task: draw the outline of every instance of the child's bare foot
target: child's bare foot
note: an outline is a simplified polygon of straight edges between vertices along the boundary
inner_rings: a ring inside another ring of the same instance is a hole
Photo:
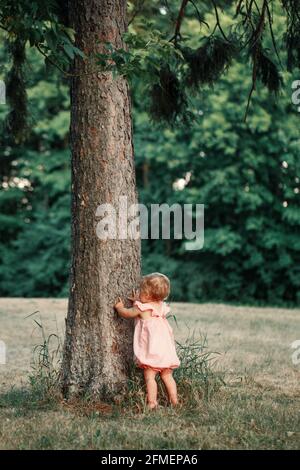
[[[178,398],[176,397],[170,397],[169,400],[169,406],[172,407],[178,407],[179,405]]]
[[[154,410],[158,408],[158,403],[156,402],[148,402],[147,407],[149,408],[147,409]]]

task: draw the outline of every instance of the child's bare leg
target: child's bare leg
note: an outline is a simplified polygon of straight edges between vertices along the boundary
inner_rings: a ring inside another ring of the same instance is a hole
[[[149,368],[148,369],[144,369],[144,377],[146,385],[147,391],[147,399],[149,408],[153,409],[157,407],[157,383],[155,379],[157,372]]]
[[[166,387],[169,399],[171,403],[171,404],[176,405],[178,404],[177,392],[177,388],[176,383],[172,375],[172,370],[170,369],[164,369],[160,374],[162,380]]]

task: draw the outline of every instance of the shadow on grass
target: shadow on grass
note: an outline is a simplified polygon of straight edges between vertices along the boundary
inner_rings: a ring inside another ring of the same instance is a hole
[[[53,396],[45,397],[44,392],[33,389],[30,386],[28,387],[17,388],[13,387],[9,390],[1,394],[0,395],[0,409],[9,409],[14,411],[16,415],[21,416],[26,416],[33,413],[37,411],[46,411],[55,409],[57,407],[58,403]]]

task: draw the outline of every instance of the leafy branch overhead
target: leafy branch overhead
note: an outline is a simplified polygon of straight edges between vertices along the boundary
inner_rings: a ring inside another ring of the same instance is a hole
[[[147,2],[137,0],[129,2],[130,29],[124,36],[124,48],[116,50],[107,42],[105,52],[97,55],[96,60],[99,69],[125,75],[129,80],[142,79],[149,91],[149,111],[154,120],[174,124],[180,120],[186,121],[191,115],[189,108],[190,96],[208,86],[212,86],[238,57],[244,61],[246,68],[250,63],[252,80],[247,101],[245,98],[245,120],[249,111],[251,100],[258,81],[272,93],[278,94],[283,83],[282,76],[284,68],[290,71],[300,66],[300,0],[233,0],[229,1],[217,0],[181,0],[180,2],[158,1]],[[5,37],[10,44],[16,41],[23,44],[25,61],[25,45],[35,47],[44,56],[46,64],[54,65],[65,75],[72,76],[71,66],[74,58],[94,61],[96,57],[86,57],[75,44],[74,32],[68,23],[68,13],[66,3],[42,0],[30,1],[18,0],[14,2],[0,0],[0,26],[6,33]],[[273,28],[276,15],[284,15],[286,22],[284,35]],[[199,23],[199,34],[189,31],[189,24],[191,20]],[[147,15],[147,8],[151,10],[154,21],[142,21]],[[13,60],[15,70],[18,65],[21,74],[22,63]],[[162,7],[166,20],[162,24],[161,17]],[[11,124],[11,130],[22,128]],[[18,48],[10,48],[12,54]],[[20,87],[25,85],[19,80]]]
[[[189,90],[198,92],[207,85],[212,87],[238,56],[245,62],[250,62],[252,73],[252,81],[244,116],[246,120],[250,105],[250,100],[259,80],[271,93],[278,94],[283,84],[282,74],[284,59],[288,71],[300,66],[300,0],[278,1],[271,0],[243,0],[227,2],[208,0],[204,2],[196,2],[192,0],[183,0],[176,18],[174,32],[170,38],[154,28],[152,23],[145,23],[143,30],[143,39],[135,32],[126,35],[125,40],[128,46],[127,50],[110,51],[108,69],[115,68],[130,79],[137,75],[153,88],[149,95],[153,97],[150,111],[155,120],[162,120],[174,124],[179,119],[189,117],[187,112]],[[199,47],[189,46],[190,36],[187,31],[183,32],[185,15],[190,19],[193,12],[200,25]],[[279,33],[277,38],[273,27],[276,14],[284,12],[286,19],[286,32],[282,41]],[[103,53],[100,57],[103,66],[106,59]],[[165,2],[167,11],[171,12],[169,2]],[[149,77],[156,77],[154,85]],[[222,20],[226,16],[226,24],[222,25]],[[192,10],[187,12],[190,4]],[[205,19],[210,13],[210,19]],[[202,4],[203,14],[200,10]]]

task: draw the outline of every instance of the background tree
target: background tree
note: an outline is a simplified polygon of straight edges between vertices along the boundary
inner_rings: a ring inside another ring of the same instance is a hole
[[[75,59],[71,92],[71,140],[72,162],[72,252],[70,290],[63,368],[63,385],[65,394],[82,392],[105,395],[114,392],[123,385],[127,378],[132,356],[132,324],[116,317],[113,306],[119,296],[125,297],[138,282],[140,262],[140,240],[123,239],[113,239],[101,240],[96,235],[96,211],[99,204],[110,203],[120,215],[119,201],[121,196],[126,196],[128,206],[136,202],[135,176],[131,127],[130,102],[127,81],[122,77],[113,78],[111,74],[94,72],[94,61],[84,60]],[[123,46],[122,34],[126,29],[126,1],[89,0],[84,2],[75,0],[70,3],[71,23],[76,33],[76,46],[88,56],[103,52],[103,42],[110,41],[117,49]]]

